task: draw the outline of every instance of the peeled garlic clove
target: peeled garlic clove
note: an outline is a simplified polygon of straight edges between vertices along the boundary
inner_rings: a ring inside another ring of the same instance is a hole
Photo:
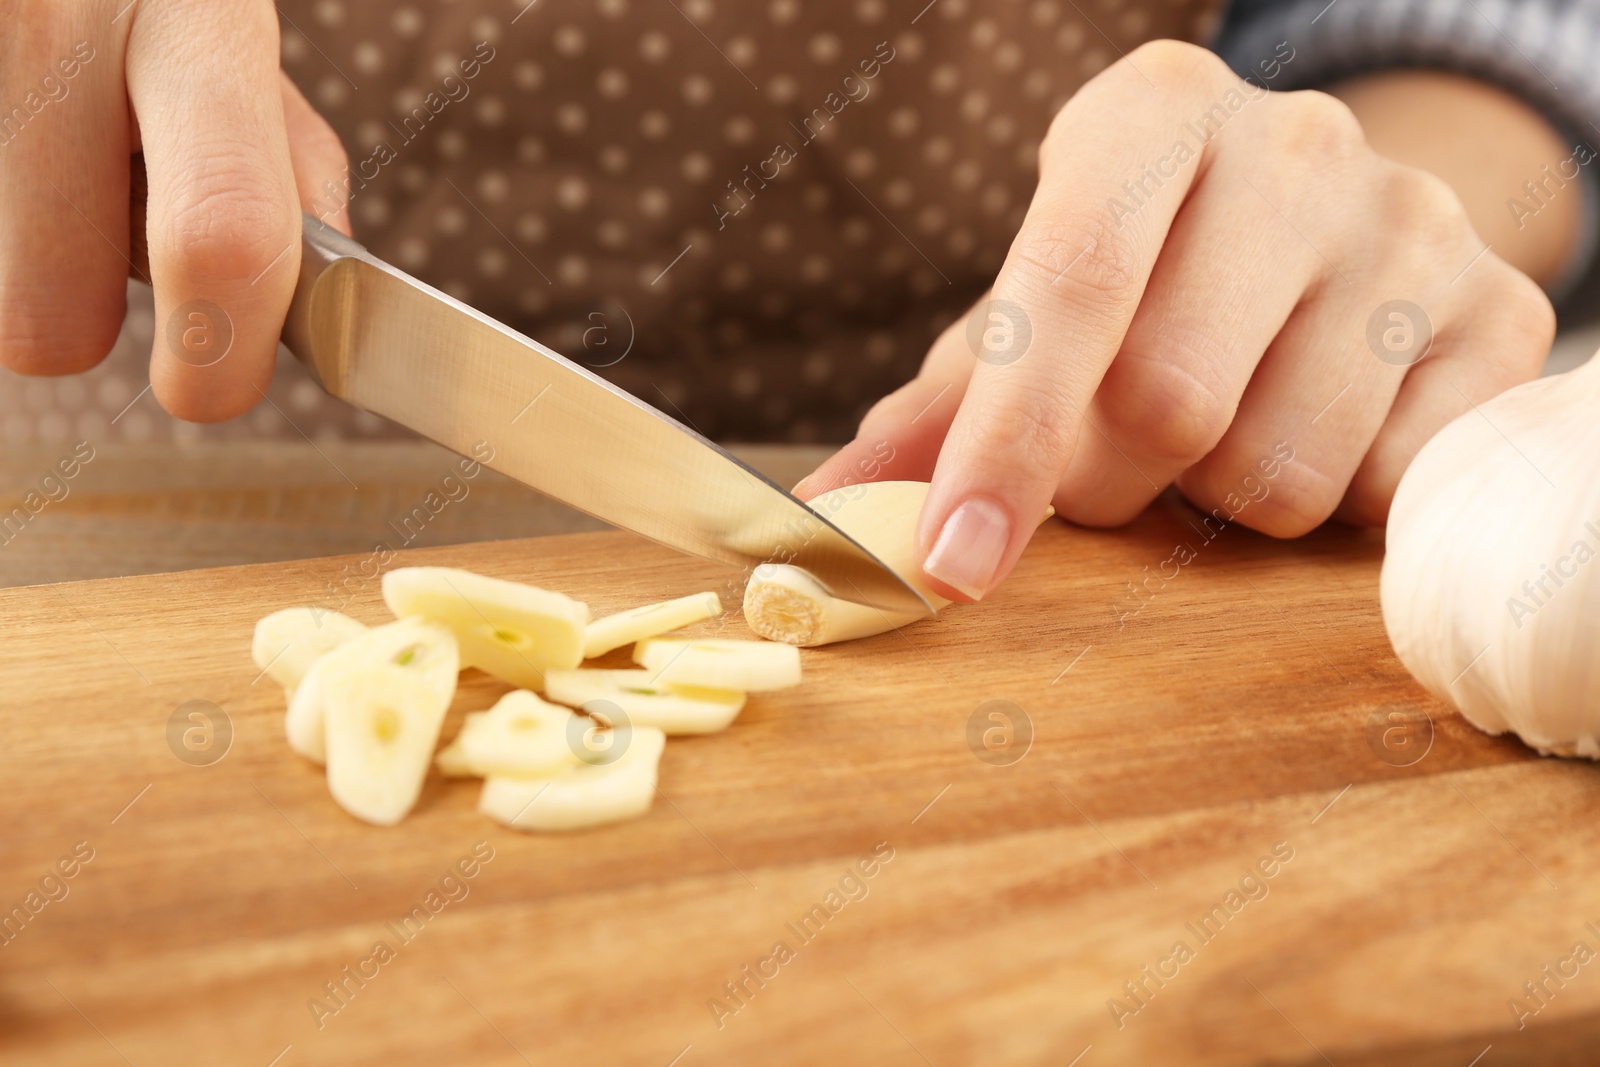
[[[488,712],[470,716],[452,746],[459,753],[460,761],[472,774],[483,777],[502,775],[527,777],[553,774],[578,761],[577,748],[585,730],[591,725],[567,708],[546,702],[531,692],[520,690],[505,694]]]
[[[756,568],[746,588],[742,607],[751,630],[769,639],[807,648],[881,634],[924,618],[925,614],[893,612],[836,598],[808,571],[789,564],[764,564]],[[939,609],[949,603],[923,590],[925,596]]]
[[[1380,589],[1385,625],[1398,657],[1423,685],[1487,733],[1512,731],[1543,754],[1600,756],[1600,553],[1600,357],[1575,371],[1521,385],[1458,417],[1425,445],[1403,476],[1391,506]]]
[[[587,606],[558,593],[453,568],[415,567],[397,569],[384,575],[382,586],[385,602],[398,617],[421,616],[449,627],[457,635],[463,667],[475,667],[519,688],[542,690],[545,669],[577,667],[582,660],[585,630],[591,618]]]
[[[515,829],[538,831],[572,830],[641,816],[649,810],[656,790],[658,766],[665,742],[664,732],[650,727],[632,727],[623,753],[610,763],[577,765],[548,778],[491,777],[485,781],[477,808],[483,813]]]
[[[455,637],[449,630],[420,619],[405,619],[370,629],[316,659],[291,697],[285,722],[288,741],[293,750],[320,764],[325,761],[325,682],[343,673],[371,666],[390,665],[403,668],[416,684],[442,699],[446,710],[453,695],[460,667]]]
[[[325,728],[328,788],[336,801],[349,813],[375,825],[394,825],[413,808],[426,775],[450,698],[420,683],[415,672],[393,664],[363,664],[324,678],[320,684],[326,709]]]
[[[588,625],[585,632],[583,658],[592,659],[626,645],[663,634],[721,614],[723,609],[719,598],[714,592],[703,592],[664,602],[632,609],[597,619]]]
[[[742,606],[750,629],[770,640],[811,647],[876,635],[925,618],[926,614],[885,611],[836,597],[807,570],[788,564],[765,564],[756,568],[747,584]],[[916,527],[930,487],[926,482],[886,481],[845,486],[820,495],[808,504],[899,575],[937,611],[952,603],[929,587],[916,558]],[[1055,512],[1047,507],[1041,522]]]
[[[290,692],[298,687],[313,662],[325,653],[366,632],[369,627],[341,613],[307,606],[280,610],[260,619],[253,630],[252,658],[258,668]]]
[[[606,670],[581,668],[547,673],[546,694],[549,699],[578,708],[606,725],[612,725],[611,709],[618,709],[630,725],[656,727],[668,735],[703,734],[727,728],[743,707],[747,698],[743,692],[695,687],[675,687],[653,682],[650,670]]]
[[[798,685],[801,674],[799,650],[795,646],[775,642],[709,638],[696,640],[674,639],[652,639],[636,645],[634,659],[649,672],[652,683],[676,687],[683,686],[744,692],[772,691]]]
[[[807,570],[788,564],[765,564],[756,568],[747,584],[743,604],[747,624],[762,637],[799,646],[811,647],[880,634],[922,619],[926,614],[885,611],[836,597]],[[951,603],[928,587],[915,558],[915,530],[930,483],[905,481],[886,481],[845,486],[820,495],[807,504],[896,572],[937,611]]]

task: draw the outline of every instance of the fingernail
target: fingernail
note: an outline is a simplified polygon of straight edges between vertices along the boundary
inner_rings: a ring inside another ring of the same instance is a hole
[[[924,564],[924,570],[927,575],[974,600],[980,599],[990,590],[1009,544],[1010,523],[1005,513],[995,504],[979,497],[963,503],[947,518]]]

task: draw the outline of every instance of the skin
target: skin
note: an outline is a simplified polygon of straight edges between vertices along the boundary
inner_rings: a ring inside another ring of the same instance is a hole
[[[1040,150],[1041,185],[990,295],[1030,328],[1026,347],[999,361],[977,360],[962,319],[933,346],[918,377],[871,409],[855,439],[796,489],[808,498],[874,471],[873,477],[933,480],[918,532],[919,559],[934,588],[954,600],[977,600],[1005,579],[1048,502],[1066,519],[1093,526],[1125,523],[1172,483],[1205,511],[1221,505],[1282,441],[1295,453],[1236,521],[1276,536],[1300,535],[1330,517],[1381,524],[1401,471],[1429,435],[1472,405],[1537,374],[1554,330],[1553,313],[1539,286],[1568,256],[1579,196],[1557,197],[1524,227],[1507,227],[1502,200],[1570,151],[1537,114],[1502,92],[1444,74],[1375,75],[1323,92],[1265,93],[1246,86],[1207,50],[1167,40],[1144,45],[1086,84],[1058,114]],[[20,101],[81,41],[96,52],[70,80],[70,97],[37,113],[0,152],[0,364],[24,374],[71,374],[95,366],[111,348],[123,320],[129,259],[129,158],[142,150],[149,183],[147,236],[158,323],[188,327],[196,300],[220,310],[234,339],[216,362],[184,358],[159,327],[150,364],[153,393],[170,413],[192,421],[220,421],[250,410],[265,390],[299,265],[299,211],[323,180],[348,166],[335,134],[279,71],[277,14],[265,0],[22,0],[0,36],[0,101]],[[1403,367],[1375,358],[1365,336],[1375,309],[1397,298],[1425,308],[1434,336],[1425,360]],[[1226,99],[1245,100],[1210,141],[1130,211],[1114,212],[1110,201],[1170,152],[1185,123]],[[877,444],[892,443],[895,459],[879,463]]]
[[[1032,327],[1028,347],[1009,361],[978,360],[964,316],[935,343],[916,378],[872,407],[853,441],[795,488],[804,499],[872,473],[873,479],[932,479],[918,531],[919,560],[931,585],[953,600],[978,600],[1005,579],[1048,502],[1068,521],[1093,526],[1125,524],[1171,484],[1205,512],[1221,507],[1244,525],[1280,538],[1304,534],[1330,518],[1381,526],[1401,473],[1431,434],[1474,405],[1538,374],[1555,330],[1552,306],[1528,271],[1547,279],[1569,256],[1580,194],[1571,185],[1519,233],[1508,232],[1505,200],[1528,178],[1572,153],[1544,119],[1500,91],[1446,75],[1377,76],[1338,87],[1350,104],[1322,92],[1259,93],[1203,49],[1164,40],[1143,46],[1089,82],[1058,114],[1040,150],[1041,179],[1032,206],[986,301],[999,298]],[[1167,155],[1185,123],[1232,92],[1248,97],[1216,135],[1131,216],[1109,207],[1127,180]],[[1379,306],[1399,298],[1423,308],[1432,328],[1432,345],[1410,366],[1379,359],[1366,336]],[[1294,461],[1278,464],[1265,496],[1238,509],[1243,487],[1285,444]],[[872,462],[883,441],[895,449],[892,462]]]
[[[150,364],[153,393],[169,413],[196,422],[234,418],[258,403],[271,377],[277,342],[299,270],[301,203],[325,177],[342,173],[347,159],[335,135],[279,70],[277,15],[269,0],[26,0],[9,6],[0,45],[0,101],[20,102],[50,74],[70,90],[31,118],[0,151],[0,361],[18,373],[49,376],[81,372],[98,364],[111,349],[124,319],[126,280],[130,273],[130,156],[142,149],[149,182],[147,237],[158,324],[192,322],[180,308],[204,300],[222,311],[234,339],[221,360],[180,358],[159,326]],[[67,80],[57,66],[82,41],[94,56]],[[348,232],[346,219],[327,219]]]

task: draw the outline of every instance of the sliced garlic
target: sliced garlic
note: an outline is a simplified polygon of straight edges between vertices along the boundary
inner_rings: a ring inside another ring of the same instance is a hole
[[[255,626],[252,643],[252,658],[258,668],[292,694],[316,659],[347,641],[368,631],[368,627],[354,619],[335,611],[306,607],[282,609],[260,619]]]
[[[327,675],[319,681],[325,710],[325,728],[328,788],[336,801],[350,814],[376,825],[394,825],[413,808],[421,789],[451,697],[420,681],[417,672],[400,665],[363,663]]]
[[[458,738],[435,755],[434,763],[445,777],[481,777],[469,764],[459,742],[459,733]],[[487,714],[486,712],[467,713],[461,732],[464,733],[471,728],[473,721]]]
[[[650,670],[606,670],[581,668],[572,670],[552,671],[547,674],[546,695],[549,699],[578,708],[605,725],[613,725],[613,709],[620,711],[628,724],[660,728],[666,735],[705,734],[725,729],[737,716],[747,700],[744,692],[698,687],[664,685],[654,681]]]
[[[518,687],[533,690],[543,689],[545,669],[577,667],[582,660],[585,629],[591,618],[587,606],[558,593],[453,568],[415,567],[393,570],[384,576],[382,585],[385,602],[398,617],[421,616],[449,627],[457,636],[463,667],[475,667]]]
[[[602,617],[590,623],[585,632],[583,658],[592,659],[626,645],[663,634],[721,614],[723,609],[719,598],[714,592],[703,592]]]
[[[463,766],[473,775],[534,777],[551,775],[579,761],[578,750],[585,732],[593,726],[564,706],[549,703],[529,691],[519,690],[505,694],[488,712],[469,715],[459,735],[447,751],[452,753],[445,763]]]
[[[594,764],[581,763],[549,778],[492,777],[486,780],[478,804],[479,811],[515,829],[538,831],[572,830],[637,817],[649,811],[656,790],[658,766],[665,742],[664,732],[650,727],[634,727],[628,733],[625,750],[613,762]]]
[[[453,695],[460,667],[455,636],[447,629],[415,617],[376,627],[328,652],[314,661],[290,700],[286,720],[286,732],[291,748],[317,763],[325,762],[325,714],[328,701],[324,683],[345,673],[367,667],[389,665],[403,669],[414,685],[442,700],[446,709]]]
[[[801,677],[800,659],[797,647],[780,643],[731,639],[657,639],[638,643],[633,660],[649,672],[652,683],[677,687],[682,686],[745,692],[773,691],[798,685]]]

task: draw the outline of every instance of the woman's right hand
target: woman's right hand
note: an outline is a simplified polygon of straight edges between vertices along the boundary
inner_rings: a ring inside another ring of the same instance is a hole
[[[336,135],[279,69],[279,28],[272,0],[11,0],[0,44],[0,363],[21,374],[64,375],[91,369],[107,355],[121,330],[130,268],[130,167],[142,148],[148,179],[147,236],[157,322],[150,370],[153,393],[167,411],[188,421],[218,421],[242,414],[260,400],[272,376],[277,343],[299,271],[301,208],[329,181],[342,181],[348,161]],[[198,349],[192,341],[195,326],[215,331]],[[343,213],[325,220],[349,232]]]

